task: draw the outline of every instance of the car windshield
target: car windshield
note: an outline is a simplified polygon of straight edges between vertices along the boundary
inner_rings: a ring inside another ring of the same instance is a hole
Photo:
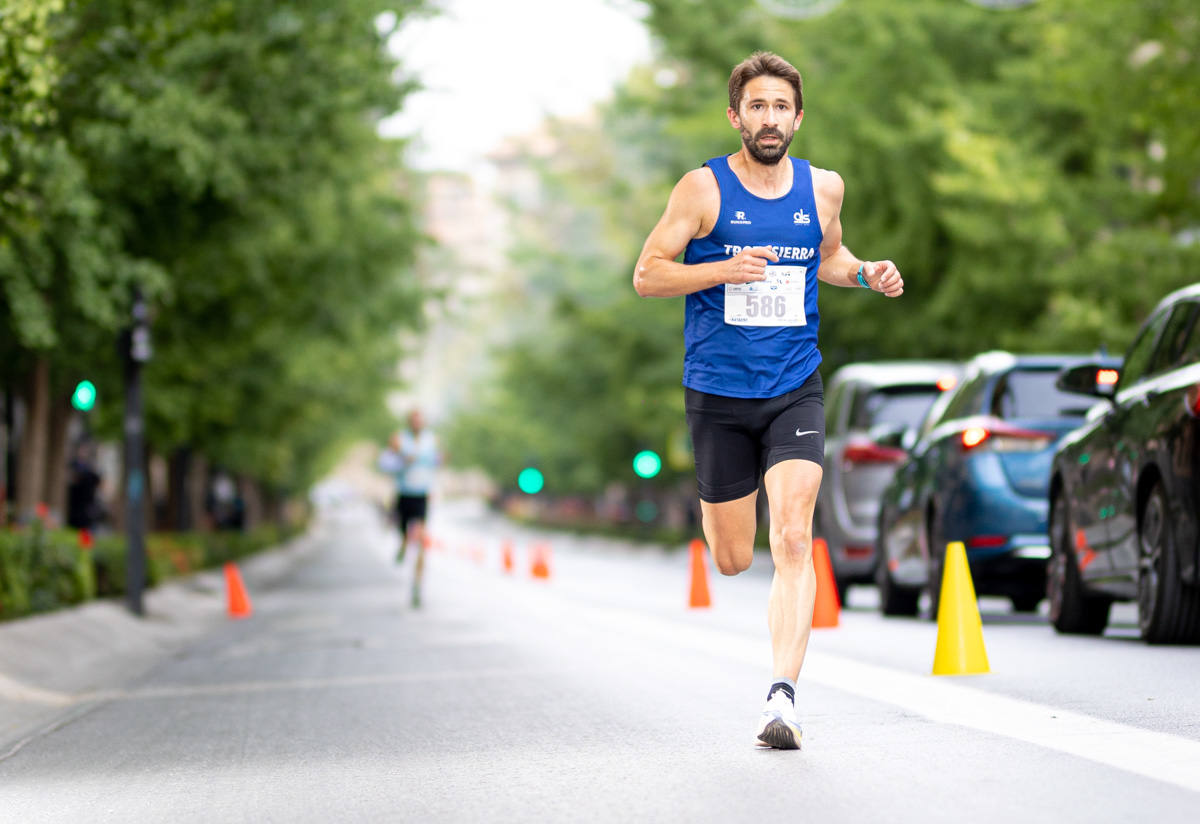
[[[1059,370],[1054,369],[1017,369],[1004,374],[996,381],[990,413],[1003,419],[1077,417],[1083,417],[1094,400],[1088,396],[1060,391],[1055,385]]]
[[[856,429],[869,429],[879,424],[892,424],[901,425],[906,428],[915,427],[919,424],[934,401],[941,393],[934,385],[909,386],[880,387],[862,397],[856,405],[852,415],[851,426]]]

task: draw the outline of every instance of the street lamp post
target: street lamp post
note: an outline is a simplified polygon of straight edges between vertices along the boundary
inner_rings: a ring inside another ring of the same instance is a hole
[[[139,287],[134,287],[131,312],[132,324],[122,337],[122,354],[124,362],[125,392],[124,436],[125,444],[125,484],[127,539],[126,583],[127,605],[131,612],[139,616],[144,614],[143,595],[146,575],[145,530],[145,509],[143,503],[147,485],[143,469],[144,459],[144,421],[141,376],[142,365],[151,358],[150,338],[147,307]]]

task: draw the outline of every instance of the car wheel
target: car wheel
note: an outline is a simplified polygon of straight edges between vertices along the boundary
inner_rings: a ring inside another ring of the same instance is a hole
[[[1200,589],[1186,588],[1179,577],[1177,552],[1164,489],[1160,481],[1154,486],[1142,509],[1138,531],[1138,620],[1142,638],[1151,643],[1185,642],[1200,639]]]
[[[1040,593],[1032,593],[1018,596],[1014,596],[1010,598],[1014,611],[1020,613],[1032,613],[1036,612],[1043,597]]]
[[[892,578],[888,565],[890,554],[886,548],[886,528],[884,519],[881,514],[877,531],[877,558],[875,578],[880,595],[880,610],[884,616],[907,616],[914,617],[918,614],[920,589],[898,585]]]
[[[1049,620],[1059,633],[1098,635],[1103,633],[1109,619],[1111,599],[1086,595],[1071,543],[1068,502],[1060,492],[1051,501],[1050,536],[1052,553],[1047,568],[1047,597],[1049,604]]]

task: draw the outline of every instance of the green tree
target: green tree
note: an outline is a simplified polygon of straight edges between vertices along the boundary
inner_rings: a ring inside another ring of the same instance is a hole
[[[402,164],[402,146],[377,134],[378,119],[400,108],[413,83],[393,79],[399,69],[375,23],[389,9],[398,20],[421,11],[421,2],[216,0],[166,5],[148,0],[64,0],[43,12],[29,2],[17,16],[0,15],[8,56],[0,82],[21,92],[13,98],[27,114],[20,130],[3,133],[6,191],[0,213],[0,278],[5,315],[19,376],[39,351],[66,370],[106,371],[108,387],[120,390],[114,332],[126,323],[130,286],[139,282],[153,306],[154,357],[145,373],[150,448],[165,454],[185,447],[226,468],[280,488],[299,489],[309,482],[350,430],[379,420],[399,352],[398,332],[416,326],[424,293],[413,273],[414,249],[420,241],[407,193],[417,185]],[[112,406],[101,411],[101,426],[118,432]]]

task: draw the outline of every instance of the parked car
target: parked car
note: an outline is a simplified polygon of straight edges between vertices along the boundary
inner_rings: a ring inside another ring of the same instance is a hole
[[[1005,352],[988,352],[969,360],[960,386],[937,401],[922,424],[919,439],[883,494],[878,523],[879,562],[876,573],[884,615],[917,615],[920,591],[928,590],[935,618],[946,546],[951,540],[964,542],[976,593],[1008,596],[1017,611],[1035,611],[1045,592],[1045,567],[1051,552],[1048,543],[1048,490],[1054,446],[1062,436],[1079,425],[1092,402],[1088,396],[1059,390],[1055,383],[1061,369],[1087,361],[1080,355],[1015,355]],[[1111,358],[1100,362],[1115,366],[1120,360]]]
[[[872,581],[875,563],[875,536],[880,495],[915,439],[916,429],[936,399],[957,383],[963,366],[950,361],[893,361],[848,364],[837,370],[828,383],[824,474],[814,516],[814,535],[826,539],[839,592],[844,602],[849,584]]]
[[[1051,622],[1060,633],[1101,634],[1107,626],[1111,602],[1137,600],[1140,635],[1148,642],[1200,641],[1200,453],[1200,283],[1166,296],[1146,321],[1128,350],[1118,378],[1096,382],[1097,364],[1083,364],[1065,372],[1058,383],[1065,388],[1090,392],[1101,399],[1083,425],[1064,438],[1054,458],[1050,489],[1052,557],[1046,578]]]

